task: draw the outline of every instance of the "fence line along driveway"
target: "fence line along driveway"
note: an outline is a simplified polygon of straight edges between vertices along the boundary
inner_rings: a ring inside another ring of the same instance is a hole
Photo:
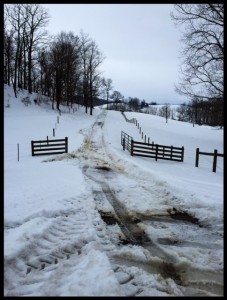
[[[172,146],[160,145],[152,143],[152,144],[134,141],[132,137],[125,133],[126,132],[121,131],[121,145],[123,146],[123,150],[127,149],[130,152],[131,156],[138,156],[155,158],[156,160],[159,159],[178,161],[183,162],[184,156],[184,147],[176,147]]]
[[[67,153],[68,151],[68,137],[65,137],[65,139],[46,140],[34,141],[32,139],[31,144],[31,146],[32,156],[41,155],[49,155]]]

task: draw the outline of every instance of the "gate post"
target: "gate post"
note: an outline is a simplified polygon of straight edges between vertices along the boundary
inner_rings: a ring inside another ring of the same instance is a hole
[[[65,137],[65,153],[68,153],[68,137]]]
[[[196,148],[196,157],[195,166],[198,167],[199,163],[199,148]]]
[[[157,162],[158,154],[158,144],[156,144],[156,154],[155,159]],[[153,149],[153,144],[152,147]]]
[[[182,153],[181,160],[183,163],[184,155],[184,147],[182,145]]]
[[[134,143],[133,139],[131,139],[131,156],[133,156],[133,143]]]
[[[32,156],[34,156],[34,152],[33,143],[33,139],[31,142],[31,146]]]
[[[216,148],[214,151],[213,167],[213,170],[211,171],[216,172],[217,160],[217,155],[218,151]]]

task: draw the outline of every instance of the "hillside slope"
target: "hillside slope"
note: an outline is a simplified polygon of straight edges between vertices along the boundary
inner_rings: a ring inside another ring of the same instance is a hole
[[[93,116],[87,115],[82,107],[74,106],[74,112],[63,107],[61,116],[47,104],[25,104],[20,100],[28,96],[25,91],[15,100],[11,87],[5,86],[4,109],[4,296],[223,296],[223,168],[219,161],[219,167],[216,173],[211,172],[210,161],[202,162],[199,168],[195,168],[192,157],[187,152],[188,143],[185,147],[185,163],[130,156],[129,152],[123,150],[121,144],[121,130],[133,136],[134,140],[142,140],[141,135],[134,124],[126,122],[121,113],[95,108]],[[177,121],[166,128],[164,118],[135,114],[127,117],[135,117],[150,136],[152,132],[159,132],[154,140],[160,139],[169,144],[168,136],[171,130],[177,145],[190,139],[189,144],[203,146],[203,141],[212,148],[223,143],[220,131],[214,131],[214,138],[210,135],[212,128],[194,128],[194,135]],[[31,156],[31,141],[47,138],[63,138],[67,136],[69,140],[69,152],[61,155]],[[19,143],[19,162],[17,149]],[[203,137],[200,133],[203,129]]]

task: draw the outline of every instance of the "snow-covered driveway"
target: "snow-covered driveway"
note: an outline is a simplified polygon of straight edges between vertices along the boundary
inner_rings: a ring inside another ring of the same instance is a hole
[[[65,209],[58,210],[50,215],[43,211],[41,216],[35,216],[37,224],[42,223],[42,219],[49,220],[44,231],[28,239],[26,246],[15,256],[5,256],[5,296],[12,296],[195,296],[218,296],[223,295],[223,259],[221,255],[223,248],[222,224],[217,221],[214,225],[202,222],[180,206],[181,200],[166,183],[138,166],[117,156],[112,150],[104,134],[105,127],[106,111],[101,111],[92,127],[80,131],[84,136],[84,142],[81,148],[68,154],[45,159],[47,164],[67,162],[71,166],[79,167],[82,176],[88,191],[74,197],[66,197],[60,201],[65,205]],[[8,224],[15,231],[20,227],[29,225],[30,219],[22,224]]]
[[[211,294],[222,295],[223,287],[223,275],[220,269],[215,270],[212,261],[220,259],[216,256],[217,250],[222,249],[222,236],[217,234],[218,228],[202,225],[198,219],[192,216],[178,206],[177,197],[168,190],[168,186],[142,171],[135,172],[134,166],[127,162],[127,168],[124,161],[115,157],[106,143],[102,130],[105,122],[106,111],[103,111],[98,117],[90,132],[86,133],[86,138],[82,149],[81,162],[84,173],[87,177],[89,183],[93,188],[93,193],[97,209],[106,224],[105,232],[98,234],[103,244],[114,246],[114,251],[109,251],[108,257],[117,267],[125,270],[132,278],[128,282],[128,291],[132,286],[131,295],[151,295],[149,287],[141,285],[136,275],[143,270],[153,275],[160,276],[172,287],[172,291],[168,290],[164,292],[182,295],[207,295]],[[143,253],[143,258],[130,249],[135,244],[139,252]],[[143,203],[139,204],[140,198]]]

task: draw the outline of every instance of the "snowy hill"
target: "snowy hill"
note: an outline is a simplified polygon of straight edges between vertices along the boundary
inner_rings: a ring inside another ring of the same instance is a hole
[[[61,106],[62,114],[51,108],[51,104],[44,100],[39,104],[35,104],[36,94],[28,95],[26,91],[19,93],[17,100],[14,96],[12,87],[4,86],[4,296],[223,296],[223,158],[218,157],[217,172],[212,172],[212,156],[200,156],[199,167],[195,168],[195,151],[198,146],[203,151],[212,152],[216,149],[223,154],[223,131],[207,126],[198,126],[169,119],[167,125],[164,118],[152,115],[129,112],[125,113],[128,119],[135,118],[150,141],[161,144],[185,147],[184,162],[177,162],[130,156],[129,151],[123,151],[121,144],[121,131],[125,132],[138,141],[144,141],[136,124],[126,122],[121,113],[95,108],[92,116],[85,114],[85,109],[76,105],[71,109]],[[69,137],[69,149],[67,154],[31,157],[31,140],[45,139]]]

